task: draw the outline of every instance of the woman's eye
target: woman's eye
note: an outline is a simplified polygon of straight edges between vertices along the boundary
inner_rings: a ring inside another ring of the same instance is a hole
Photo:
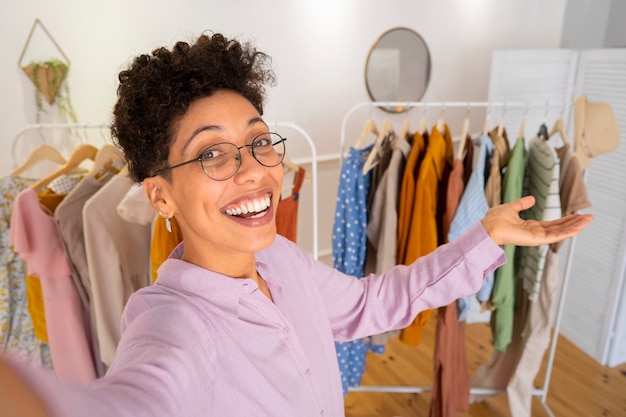
[[[205,160],[207,160],[215,158],[219,156],[220,156],[220,154],[219,150],[210,148],[212,149],[207,149],[201,154],[200,159]]]
[[[262,148],[270,146],[272,146],[272,142],[270,137],[264,138],[266,137],[260,137],[262,138],[258,138],[253,142],[253,146],[256,150],[258,148]]]

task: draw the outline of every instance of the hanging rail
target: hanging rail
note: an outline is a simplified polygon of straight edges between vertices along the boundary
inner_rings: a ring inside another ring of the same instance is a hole
[[[571,107],[573,103],[559,102],[455,102],[365,102],[359,103],[350,108],[343,118],[341,129],[340,152],[340,166],[343,161],[346,131],[346,126],[349,119],[354,112],[362,108],[380,108],[384,107],[405,109],[422,108],[477,108],[497,108],[508,109],[512,108],[539,109],[546,109],[546,114],[549,108],[560,108],[562,114]],[[570,240],[567,254],[566,265],[557,304],[557,314],[552,334],[543,386],[531,389],[531,395],[539,397],[542,405],[548,415],[554,417],[553,413],[547,404],[547,394],[551,376],[565,297],[573,254],[575,237]],[[356,387],[348,387],[349,391],[364,392],[411,393],[431,392],[432,387],[420,386],[373,386],[361,385]],[[480,395],[500,394],[506,392],[505,388],[498,389],[470,387],[470,393]]]
[[[426,102],[397,102],[391,101],[389,102],[364,102],[358,103],[349,109],[343,118],[341,126],[340,161],[340,165],[343,161],[345,144],[346,129],[347,123],[353,113],[360,109],[369,107],[372,108],[398,108],[402,109],[427,108],[441,108],[444,110],[447,108],[500,108],[504,109],[515,108],[543,108],[547,109],[553,107],[561,109],[563,112],[571,106],[571,103],[559,102],[524,102],[518,101],[504,102],[456,101]]]

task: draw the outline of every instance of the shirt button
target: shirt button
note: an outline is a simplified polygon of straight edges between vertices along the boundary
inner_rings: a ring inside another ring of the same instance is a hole
[[[290,334],[291,331],[289,327],[285,327],[283,330],[283,333],[286,335]]]
[[[305,374],[308,376],[310,376],[312,372],[311,371],[308,367],[305,371]]]
[[[321,410],[320,415],[322,417],[326,416],[325,410]]]

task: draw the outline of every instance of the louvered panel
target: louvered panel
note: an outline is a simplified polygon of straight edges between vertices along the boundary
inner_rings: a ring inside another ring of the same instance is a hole
[[[619,148],[612,153],[596,157],[592,162],[588,175],[587,186],[593,207],[589,210],[596,218],[590,227],[578,237],[564,310],[561,333],[602,364],[614,366],[626,361],[626,310],[620,307],[626,299],[624,295],[624,264],[626,257],[626,244],[625,240],[626,222],[626,126],[626,50],[621,49],[581,51],[578,76],[575,87],[575,95],[586,94],[590,101],[609,102],[612,106],[620,125],[621,139]]]
[[[577,52],[563,49],[555,50],[544,49],[540,50],[503,50],[495,51],[492,57],[492,65],[489,92],[489,100],[493,102],[564,103],[571,101],[576,70]],[[513,144],[519,130],[521,118],[525,118],[525,128],[524,137],[529,138],[535,135],[543,122],[552,123],[560,116],[567,122],[569,118],[569,109],[551,106],[546,108],[542,107],[493,109],[490,116],[496,124],[502,118],[509,132],[509,141]]]

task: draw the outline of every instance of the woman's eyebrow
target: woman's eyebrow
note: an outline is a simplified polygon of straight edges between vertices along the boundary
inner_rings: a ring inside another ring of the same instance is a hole
[[[223,130],[223,127],[219,125],[204,125],[206,126],[201,126],[194,130],[190,136],[186,141],[182,149],[183,153],[197,135],[205,131],[218,131]],[[247,125],[250,127],[258,123],[262,123],[264,125],[269,128],[265,122],[261,117],[253,117],[248,121]]]

